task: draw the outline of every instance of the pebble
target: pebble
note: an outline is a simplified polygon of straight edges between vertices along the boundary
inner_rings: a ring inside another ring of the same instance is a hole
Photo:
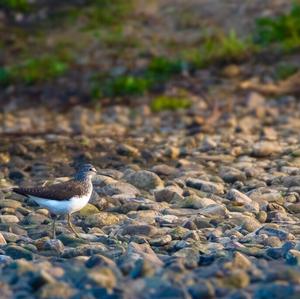
[[[150,191],[150,190],[164,187],[164,183],[163,182],[158,175],[153,172],[151,172],[146,170],[142,170],[130,174],[125,177],[126,181],[131,184],[140,189],[147,190],[145,191]]]
[[[224,188],[222,184],[204,181],[199,179],[189,178],[186,182],[187,186],[200,190],[204,192],[216,194],[223,194],[224,192]]]
[[[100,227],[100,228],[104,226],[116,224],[120,222],[124,217],[121,216],[123,215],[119,215],[110,213],[100,212],[102,213],[98,213],[90,215],[87,218],[86,216],[84,223],[88,226],[95,227]]]

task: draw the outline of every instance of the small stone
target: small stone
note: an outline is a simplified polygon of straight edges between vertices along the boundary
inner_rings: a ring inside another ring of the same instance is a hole
[[[231,273],[227,274],[224,280],[224,284],[227,286],[229,286],[235,288],[244,288],[248,286],[250,282],[250,279],[248,275],[245,271],[241,270],[236,270]]]
[[[230,190],[227,194],[227,199],[234,201],[238,203],[245,204],[252,204],[252,199],[250,198],[246,195],[239,191],[235,189],[230,189]]]
[[[159,165],[154,166],[151,170],[155,173],[160,176],[170,176],[175,175],[179,172],[177,168],[169,166],[170,165],[161,164]]]
[[[166,186],[168,187],[159,190],[155,190],[154,193],[155,200],[158,202],[162,202],[163,201],[167,202],[176,201],[180,201],[184,198],[183,197],[182,195],[183,191],[180,187],[174,186]]]
[[[215,290],[213,285],[210,281],[202,279],[198,280],[197,279],[197,284],[193,285],[188,287],[188,290],[191,295],[193,299],[196,298],[215,298]]]
[[[38,292],[38,298],[42,299],[57,298],[66,299],[70,298],[74,296],[76,291],[71,286],[64,282],[55,282],[53,283],[49,283],[44,285]]]
[[[241,72],[241,70],[239,66],[234,64],[230,64],[230,65],[225,66],[222,71],[222,74],[226,77],[231,78],[239,76]]]
[[[116,181],[116,182],[108,184],[106,186],[99,188],[95,188],[95,189],[99,195],[111,196],[119,194],[124,194],[129,195],[133,197],[140,194],[140,192],[137,188],[130,184],[124,182]]]
[[[117,281],[116,277],[114,273],[111,268],[105,267],[98,267],[89,271],[88,271],[87,275],[85,278],[88,282],[95,286],[105,288],[109,290],[110,292],[116,287]]]
[[[294,203],[296,204],[291,204],[287,206],[287,208],[290,212],[298,214],[296,213],[300,213],[300,203]]]
[[[286,256],[286,262],[290,265],[300,265],[300,251],[292,249],[290,250],[289,250]]]
[[[261,227],[261,223],[254,218],[250,217],[249,217],[245,219],[242,225],[242,229],[244,229],[249,232],[252,232],[260,228]]]
[[[192,195],[187,197],[183,200],[179,202],[179,207],[184,208],[199,209],[204,208],[210,205],[215,205],[216,203],[212,199],[208,198],[201,198],[195,195]]]
[[[7,255],[11,256],[14,259],[21,259],[23,258],[27,260],[32,260],[33,258],[33,253],[30,251],[19,246],[15,245],[11,245],[7,247],[5,251]]]
[[[158,229],[156,227],[149,225],[143,224],[131,224],[133,225],[128,225],[123,228],[122,230],[122,234],[125,235],[142,235],[146,236],[151,237],[157,234],[158,233]]]
[[[22,224],[29,225],[31,224],[38,225],[49,222],[49,218],[41,214],[39,214],[34,212],[24,217],[23,221],[22,219]]]
[[[101,212],[96,214],[90,215],[85,219],[85,224],[92,227],[94,226],[98,227],[102,227],[104,226],[117,224],[121,221],[122,217],[122,215],[117,215],[110,213],[105,212]]]
[[[87,260],[85,265],[89,268],[101,266],[99,267],[106,267],[115,268],[117,267],[114,261],[103,255],[99,254],[96,254],[92,256]]]
[[[0,201],[0,209],[4,208],[6,207],[15,209],[22,206],[23,205],[19,202],[15,200],[11,199],[3,199],[1,200]]]
[[[253,148],[252,155],[256,157],[268,157],[268,156],[280,153],[282,150],[280,145],[276,143],[267,141],[262,141],[254,144]]]
[[[281,240],[277,237],[276,236],[272,236],[270,237],[269,237],[264,240],[264,244],[265,246],[276,247],[280,247],[282,244]]]
[[[63,253],[64,249],[64,245],[63,244],[60,240],[56,239],[41,239],[36,241],[36,245],[39,250],[50,251],[60,254]]]
[[[0,245],[6,245],[7,244],[5,239],[2,233],[0,231]]]
[[[252,267],[252,263],[251,262],[246,256],[239,252],[235,252],[234,255],[232,262],[233,266],[233,268],[238,269],[248,270],[249,269]]]
[[[223,194],[224,192],[224,187],[222,184],[218,183],[208,182],[203,180],[191,178],[188,178],[186,182],[187,186],[190,187],[200,190],[204,192],[216,194]]]
[[[283,178],[283,184],[284,186],[289,188],[292,187],[296,186],[300,186],[300,175],[297,175],[293,176],[288,176]]]
[[[246,180],[246,174],[239,170],[235,168],[231,167],[222,167],[220,171],[220,176],[225,182],[229,183],[233,183],[237,181],[242,181],[242,182]]]
[[[14,215],[0,215],[0,223],[8,223],[6,224],[13,223],[18,223],[19,221],[18,217]]]
[[[151,265],[156,268],[159,268],[163,266],[163,262],[159,259],[155,253],[149,245],[145,243],[143,244],[139,244],[134,242],[130,242],[128,246],[128,248],[126,252],[122,257],[120,261],[120,265],[123,272],[127,273],[131,271],[135,266],[136,262],[140,260],[145,260]]]
[[[180,149],[178,147],[170,146],[166,148],[165,153],[166,156],[172,159],[177,159],[179,157],[180,153]]]
[[[162,181],[158,175],[152,172],[146,170],[142,170],[130,174],[125,177],[126,181],[138,188],[141,189],[145,189],[143,190],[149,191],[153,189],[162,188],[164,185],[163,181]]]
[[[126,144],[121,144],[117,146],[116,150],[119,155],[128,156],[137,156],[139,154],[139,150],[136,148],[130,145]]]
[[[165,236],[161,236],[161,237],[149,240],[150,245],[153,246],[164,246],[168,244],[172,241],[172,237],[169,235],[163,235]]]
[[[87,217],[87,216],[99,213],[99,209],[93,205],[89,203],[77,213],[79,214],[79,215],[83,217]]]
[[[257,220],[261,223],[265,223],[267,219],[267,215],[268,216],[266,212],[264,211],[259,211],[256,216]]]
[[[273,228],[274,227],[269,227],[265,225],[255,233],[258,234],[265,234],[269,236],[275,236],[279,238],[279,239],[283,241],[286,240],[291,240],[295,238],[293,235],[281,229]]]
[[[199,256],[199,250],[198,250],[191,248],[183,248],[174,253],[174,256],[180,257],[184,258],[184,263],[186,267],[190,269],[195,268],[198,266]]]
[[[4,299],[11,299],[15,297],[15,295],[10,287],[6,282],[0,281],[1,298]],[[0,263],[1,265],[1,261]]]
[[[206,207],[200,210],[203,215],[212,216],[218,216],[223,217],[227,216],[228,212],[228,211],[224,205],[216,204],[215,205],[211,205]]]
[[[265,101],[266,101],[265,97],[260,94],[256,92],[250,92],[250,93],[247,98],[247,105],[249,109],[255,109],[260,107],[264,107],[265,105]]]
[[[265,283],[261,286],[256,289],[253,295],[253,299],[262,299],[271,298],[275,299],[288,298],[292,298],[294,292],[294,288],[292,285],[282,282],[275,282],[273,283]]]
[[[4,255],[0,255],[0,267],[3,266],[10,264],[12,261],[13,263],[13,260],[10,256]]]

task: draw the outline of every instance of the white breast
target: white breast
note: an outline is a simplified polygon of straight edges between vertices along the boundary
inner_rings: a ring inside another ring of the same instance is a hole
[[[57,215],[66,214],[70,214],[80,210],[87,204],[91,196],[91,191],[89,194],[81,197],[75,196],[68,200],[59,201],[54,199],[49,200],[49,199],[42,198],[31,196],[29,197],[33,200],[40,206],[47,209],[52,213]]]

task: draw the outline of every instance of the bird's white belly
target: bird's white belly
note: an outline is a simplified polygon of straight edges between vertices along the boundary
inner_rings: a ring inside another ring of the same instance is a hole
[[[90,198],[91,194],[81,197],[75,196],[68,200],[58,200],[52,199],[50,200],[48,199],[32,196],[29,197],[36,202],[39,206],[47,209],[52,213],[57,215],[66,214],[70,214],[80,210],[87,204]]]

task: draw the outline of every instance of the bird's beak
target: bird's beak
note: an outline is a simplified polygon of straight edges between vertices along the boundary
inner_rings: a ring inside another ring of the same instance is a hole
[[[97,171],[94,167],[93,170],[93,172],[97,173]]]

